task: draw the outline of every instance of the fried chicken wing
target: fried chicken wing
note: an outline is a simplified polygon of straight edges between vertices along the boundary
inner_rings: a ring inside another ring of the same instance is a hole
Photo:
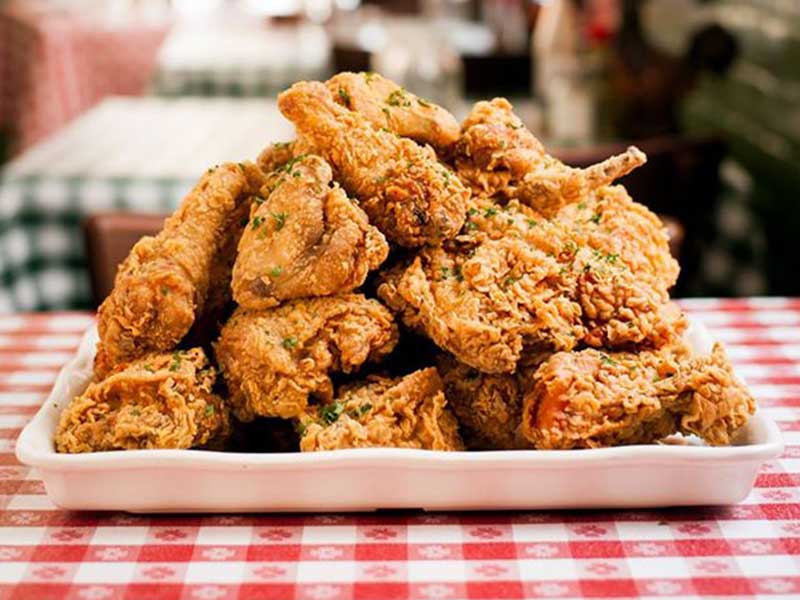
[[[755,409],[754,401],[745,388],[736,378],[721,346],[717,344],[709,356],[691,357],[685,346],[679,344],[659,351],[644,351],[637,353],[606,353],[593,349],[569,353],[557,353],[545,362],[524,385],[522,433],[539,449],[585,448],[653,442],[675,433],[694,434],[713,445],[728,444],[733,436],[747,421]]]
[[[300,420],[302,431],[300,446],[303,452],[348,448],[371,447],[400,447],[450,451],[463,449],[456,420],[448,409],[440,378],[435,368],[426,368],[401,378],[372,376],[364,383],[354,384],[342,390],[336,401],[319,407],[312,407]]]
[[[426,101],[407,91],[392,81],[376,73],[363,73],[342,72],[327,81],[326,85],[337,102],[348,109],[358,112],[377,128],[385,128],[400,136],[410,138],[421,144],[429,144],[438,151],[445,151],[458,140],[460,132],[459,124],[453,116],[443,108],[433,103]]]
[[[581,343],[619,348],[637,344],[661,346],[682,329],[682,316],[668,302],[667,283],[672,284],[678,265],[671,259],[665,235],[658,220],[645,209],[636,205],[622,192],[610,191],[600,199],[587,200],[585,222],[550,221],[514,200],[504,207],[485,201],[474,203],[462,235],[441,247],[423,249],[410,261],[385,273],[377,294],[413,329],[423,333],[462,362],[487,373],[513,373],[524,354],[542,350],[570,350]]]
[[[392,351],[397,342],[398,331],[388,310],[375,300],[369,300],[359,294],[337,296],[290,301],[275,308],[258,311],[237,309],[224,327],[215,348],[216,357],[228,387],[232,408],[239,421],[250,421],[257,416],[296,417],[305,410],[310,395],[325,401],[333,398],[333,389],[330,372],[352,372],[368,361],[378,361]]]
[[[455,235],[463,224],[469,192],[444,164],[439,163],[433,150],[384,130],[374,128],[364,116],[338,105],[326,86],[318,82],[300,82],[278,96],[278,104],[281,112],[294,123],[300,136],[331,164],[344,188],[358,198],[371,223],[380,229],[389,240],[402,246],[415,247],[427,244],[436,244]]]
[[[124,449],[170,448],[178,449],[222,444],[230,430],[228,408],[222,399],[211,391],[217,374],[200,348],[164,354],[151,354],[131,363],[118,365],[105,380],[91,383],[85,392],[72,400],[62,413],[55,440],[58,452],[75,453]]]
[[[230,256],[224,256],[226,249],[234,248],[242,229],[240,221],[250,197],[264,182],[263,174],[255,165],[248,163],[222,165],[208,171],[183,201],[179,209],[166,220],[163,230],[156,236],[141,238],[119,269],[112,292],[98,310],[98,328],[100,337],[95,364],[96,375],[100,380],[116,365],[134,360],[147,353],[171,350],[183,339],[195,321],[217,312],[227,299],[230,277]]]
[[[437,363],[444,385],[445,393],[449,404],[457,418],[462,436],[467,448],[473,450],[506,450],[531,448],[532,444],[521,435],[520,430],[522,411],[522,397],[517,374],[485,374],[457,361],[450,356],[442,355]]]
[[[251,309],[269,308],[289,299],[317,296],[325,296],[351,291],[363,284],[369,271],[378,267],[388,256],[388,245],[380,232],[369,224],[366,214],[335,184],[331,188],[332,172],[327,163],[316,155],[292,160],[271,176],[275,181],[260,191],[265,200],[253,204],[249,224],[241,238],[232,279],[233,295],[238,305]]]
[[[585,169],[571,168],[546,153],[542,145],[513,112],[511,104],[501,97],[490,101],[478,102],[462,125],[462,133],[456,147],[456,171],[461,179],[469,184],[476,194],[499,197],[502,201],[515,198],[546,216],[552,216],[565,204],[577,202],[592,191],[609,184],[646,162],[646,156],[635,147],[629,147],[625,152]]]

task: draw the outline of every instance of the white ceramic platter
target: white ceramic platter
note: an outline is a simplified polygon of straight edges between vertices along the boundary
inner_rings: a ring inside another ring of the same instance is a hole
[[[53,438],[61,409],[88,385],[97,336],[93,328],[86,333],[76,356],[61,370],[51,394],[17,440],[17,457],[21,462],[38,468],[50,499],[61,508],[149,512],[366,511],[391,508],[441,510],[645,507],[734,504],[749,494],[761,463],[780,454],[783,446],[777,426],[762,414],[756,415],[731,447],[707,447],[689,439],[686,444],[644,445],[591,450],[545,451],[440,452],[389,448],[343,450],[303,454],[246,454],[191,450],[137,450],[74,455],[57,454],[54,449]],[[700,323],[693,323],[688,338],[697,352],[707,352],[711,346],[707,332]]]

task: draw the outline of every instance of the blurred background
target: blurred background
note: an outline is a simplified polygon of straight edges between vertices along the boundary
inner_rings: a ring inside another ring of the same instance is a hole
[[[0,312],[92,308],[106,293],[117,262],[141,232],[155,230],[208,165],[254,157],[267,143],[291,139],[292,129],[276,110],[275,95],[297,79],[323,79],[340,70],[375,70],[449,109],[461,120],[474,101],[498,95],[508,96],[525,122],[556,156],[573,165],[589,165],[634,142],[648,153],[649,163],[623,180],[633,197],[661,215],[669,226],[682,269],[675,296],[800,295],[800,123],[800,1],[785,0],[0,0]]]

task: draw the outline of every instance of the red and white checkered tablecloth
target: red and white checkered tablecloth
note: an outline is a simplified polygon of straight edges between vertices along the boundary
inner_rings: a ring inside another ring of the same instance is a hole
[[[778,422],[785,435],[786,451],[780,459],[766,465],[746,501],[733,507],[652,510],[491,513],[382,513],[359,515],[270,515],[156,516],[63,512],[50,505],[36,472],[16,463],[13,446],[19,431],[42,402],[58,370],[76,348],[82,331],[93,319],[85,313],[0,316],[0,599],[117,600],[132,598],[197,600],[264,599],[332,600],[414,598],[430,600],[554,597],[727,597],[800,598],[800,299],[690,300],[683,305],[708,324],[715,336],[727,343],[730,354],[766,412]]]

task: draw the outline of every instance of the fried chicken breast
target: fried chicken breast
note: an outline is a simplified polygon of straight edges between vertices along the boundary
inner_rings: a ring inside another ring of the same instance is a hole
[[[328,88],[320,82],[299,82],[278,96],[278,105],[282,113],[295,124],[299,135],[333,166],[345,191],[357,197],[370,220],[390,241],[406,247],[417,247],[426,244],[437,244],[456,235],[464,221],[469,192],[447,167],[438,161],[433,150],[384,130],[374,128],[366,118],[337,104]]]
[[[657,218],[642,207],[637,206],[621,191],[604,190],[602,196],[586,202],[586,222],[550,220],[513,200],[505,208],[484,200],[473,205],[461,236],[441,247],[423,249],[410,261],[385,272],[377,294],[399,315],[407,326],[430,337],[440,348],[447,350],[461,362],[488,373],[513,373],[523,355],[532,351],[572,349],[582,343],[620,348],[640,344],[658,347],[669,341],[680,327],[681,315],[668,302],[667,283],[672,284],[678,266],[670,256],[666,236]]]
[[[657,351],[643,351],[636,353],[607,353],[594,349],[556,354],[542,364],[530,379],[524,382],[522,433],[539,449],[585,448],[653,442],[675,433],[694,434],[714,445],[729,444],[731,439],[755,411],[755,401],[734,374],[721,346],[717,343],[709,356],[692,357],[684,345],[678,345]]]
[[[238,308],[223,328],[214,351],[229,391],[229,400],[235,415],[240,421],[250,421],[257,416],[298,417],[305,409],[310,395],[327,402],[333,398],[332,372],[354,372],[367,361],[378,361],[392,351],[397,343],[398,331],[388,310],[378,302],[356,293],[336,296],[295,300],[270,309],[255,311]]]
[[[209,170],[195,187],[184,199],[179,209],[165,221],[164,229],[156,237],[144,237],[134,247],[119,269],[112,292],[101,305],[98,312],[98,329],[100,338],[95,363],[96,377],[101,380],[116,365],[134,360],[148,353],[172,350],[182,340],[195,322],[208,314],[217,312],[227,299],[230,279],[230,256],[224,256],[226,248],[235,248],[242,227],[239,223],[243,207],[265,181],[260,169],[251,163],[229,164]]]
[[[448,409],[440,378],[435,368],[427,368],[400,378],[372,376],[365,382],[345,387],[334,402],[318,407],[313,407],[300,419],[302,434],[300,447],[303,452],[348,448],[371,447],[400,447],[450,451],[463,449],[456,421]]]
[[[382,234],[370,224],[365,213],[335,184],[331,188],[332,172],[327,163],[319,157],[311,155],[293,159],[270,177],[273,181],[261,190],[261,198],[253,204],[248,226],[241,237],[232,280],[234,298],[241,307],[252,309],[267,308],[291,299],[349,292],[362,285],[369,271],[378,267],[387,257],[389,248]]]
[[[385,128],[402,137],[410,138],[421,144],[429,144],[439,152],[445,151],[458,140],[460,132],[459,124],[447,110],[435,104],[422,99],[393,82],[376,73],[363,73],[341,72],[325,82],[334,99],[341,105],[362,115],[376,128]]]
[[[84,393],[72,400],[62,413],[54,441],[58,452],[75,453],[127,449],[146,449],[150,448],[179,449],[221,444],[230,432],[228,409],[223,399],[211,392],[217,374],[200,348],[163,354],[150,354],[132,363],[119,365],[104,381],[91,383]]]
[[[625,175],[646,161],[645,155],[635,147],[630,147],[625,152],[585,169],[571,168],[546,153],[542,145],[513,112],[511,104],[503,97],[489,101],[477,102],[462,125],[462,132],[456,147],[455,165],[458,176],[472,187],[475,194],[496,197],[501,200],[516,199],[546,216],[552,216],[564,205],[578,201],[591,192]]]

